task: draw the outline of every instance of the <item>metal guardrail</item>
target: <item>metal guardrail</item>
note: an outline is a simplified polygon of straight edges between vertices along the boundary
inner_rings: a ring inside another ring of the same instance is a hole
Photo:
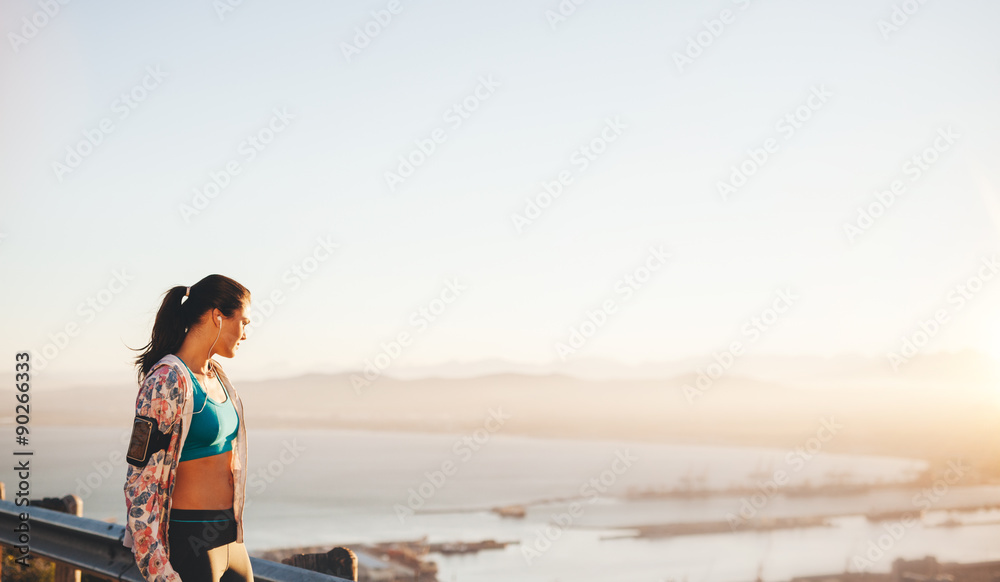
[[[123,546],[124,526],[68,514],[33,506],[16,506],[13,502],[0,500],[0,543],[17,556],[17,547],[23,545],[18,540],[19,532],[14,530],[21,524],[20,513],[27,513],[30,539],[28,545],[31,555],[62,563],[102,577],[130,582],[145,582],[137,567],[131,549]],[[271,561],[250,557],[255,582],[350,582],[344,579]]]

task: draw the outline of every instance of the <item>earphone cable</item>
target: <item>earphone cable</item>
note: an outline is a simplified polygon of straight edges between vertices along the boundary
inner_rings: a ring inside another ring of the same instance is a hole
[[[221,335],[222,321],[222,317],[218,315],[219,325],[219,331],[215,340],[209,350],[208,361],[211,374],[206,373],[206,378],[215,378],[216,375],[214,370],[214,366],[211,365],[212,361],[211,359],[212,349]],[[204,409],[207,404],[208,398],[207,389],[203,388],[205,398],[200,410],[192,414],[197,414],[204,410]]]

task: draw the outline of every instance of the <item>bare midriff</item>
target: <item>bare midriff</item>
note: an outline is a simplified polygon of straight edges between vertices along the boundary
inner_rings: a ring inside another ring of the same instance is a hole
[[[171,507],[179,509],[227,509],[233,507],[234,495],[234,481],[231,467],[233,451],[229,450],[220,454],[179,462],[177,466],[173,492],[171,498]]]

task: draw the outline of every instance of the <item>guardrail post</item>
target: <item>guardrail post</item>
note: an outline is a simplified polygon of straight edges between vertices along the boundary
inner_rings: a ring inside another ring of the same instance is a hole
[[[73,493],[60,498],[43,498],[40,500],[32,501],[31,505],[66,513],[80,517],[83,515],[83,502],[81,498]],[[81,571],[70,566],[57,562],[55,565],[54,582],[81,582]]]
[[[299,554],[283,559],[282,563],[354,581],[358,581],[358,565],[357,558],[353,551],[348,548],[338,546],[325,553]]]

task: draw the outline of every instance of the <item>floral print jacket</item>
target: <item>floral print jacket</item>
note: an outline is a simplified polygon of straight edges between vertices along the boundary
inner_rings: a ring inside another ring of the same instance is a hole
[[[144,378],[136,400],[136,414],[156,419],[160,431],[172,434],[168,447],[152,455],[144,468],[128,464],[124,488],[127,516],[123,545],[132,549],[138,568],[148,582],[180,582],[180,577],[169,563],[168,533],[169,517],[175,473],[193,413],[193,386],[186,363],[171,353],[158,361]],[[243,542],[243,514],[246,480],[246,433],[241,400],[219,365],[213,360],[213,365],[233,401],[240,420],[232,458],[234,493],[233,509],[237,522],[237,542]]]

